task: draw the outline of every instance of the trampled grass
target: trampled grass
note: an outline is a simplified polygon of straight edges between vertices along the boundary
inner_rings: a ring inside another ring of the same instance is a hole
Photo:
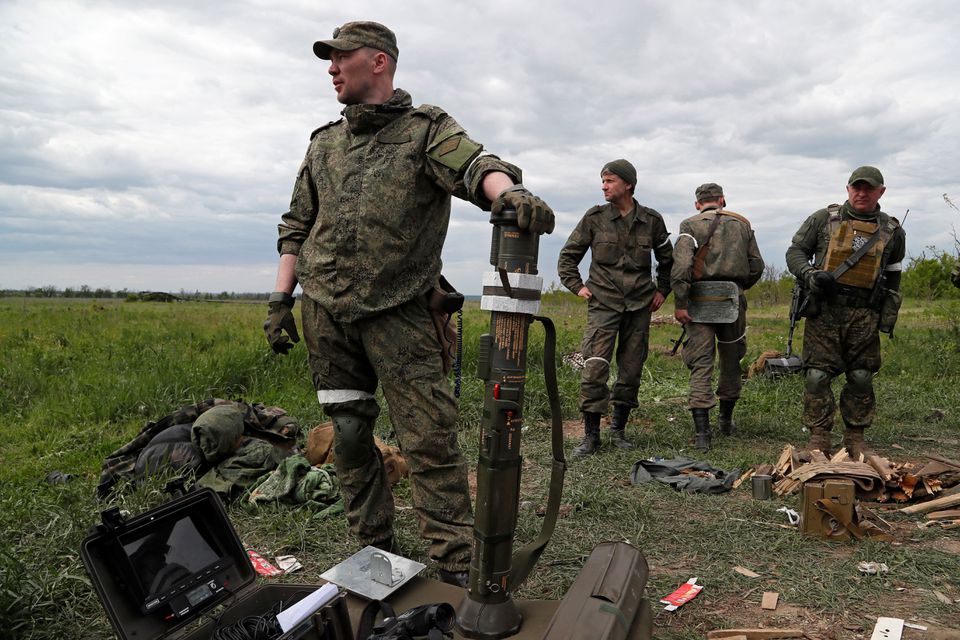
[[[144,422],[212,395],[282,406],[307,428],[326,420],[315,400],[302,343],[286,357],[273,356],[262,338],[263,303],[124,303],[113,301],[0,299],[0,624],[0,638],[107,638],[112,632],[79,561],[79,543],[107,505],[94,498],[102,458],[135,435]],[[654,631],[659,639],[701,638],[710,628],[802,625],[814,638],[868,638],[878,615],[891,615],[946,629],[960,629],[960,530],[918,529],[915,518],[881,512],[894,527],[894,542],[832,543],[805,537],[786,527],[781,505],[799,509],[799,497],[754,502],[745,488],[720,496],[685,495],[664,486],[631,486],[628,475],[634,462],[647,456],[696,457],[685,399],[687,374],[679,358],[667,355],[679,328],[670,324],[651,327],[651,349],[640,393],[640,409],[633,412],[628,432],[639,448],[626,452],[605,446],[596,457],[569,461],[563,500],[568,508],[540,562],[517,597],[559,599],[596,543],[609,540],[626,540],[643,551],[650,564],[649,596],[654,601],[694,575],[707,587],[696,600],[673,613],[657,612]],[[881,454],[895,460],[921,462],[931,451],[960,460],[960,301],[907,303],[893,342],[883,337],[884,367],[877,379],[878,419],[869,436]],[[741,434],[731,438],[716,437],[706,460],[726,470],[775,461],[784,444],[805,442],[799,423],[802,378],[795,376],[778,379],[750,378],[735,414]],[[307,583],[357,548],[342,518],[322,520],[305,511],[275,508],[255,510],[239,504],[230,506],[231,519],[244,542],[267,556],[294,554],[306,568],[289,579]],[[517,542],[533,539],[542,523],[535,510],[546,502],[550,454],[549,409],[542,376],[543,330],[531,327],[524,439],[524,474]],[[466,310],[460,425],[463,451],[475,461],[483,385],[474,377],[479,333],[485,332],[490,318],[473,304]],[[786,349],[786,304],[751,305],[746,364],[768,349]],[[586,310],[573,296],[556,292],[545,297],[542,314],[551,317],[558,328],[558,356],[578,350]],[[404,554],[427,562],[409,504],[409,486],[397,486],[397,534]],[[136,514],[165,500],[159,480],[118,497],[122,507]],[[560,364],[558,375],[564,420],[577,420],[578,372]],[[781,605],[775,613],[760,611],[762,591],[779,591]],[[858,561],[886,562],[890,572],[874,576],[859,573]],[[75,476],[66,484],[49,484],[43,479],[54,469]],[[732,571],[739,564],[762,575],[752,580]],[[383,438],[391,431],[386,410],[377,427]],[[802,324],[795,337],[795,351],[802,347]],[[934,591],[955,602],[944,605]]]

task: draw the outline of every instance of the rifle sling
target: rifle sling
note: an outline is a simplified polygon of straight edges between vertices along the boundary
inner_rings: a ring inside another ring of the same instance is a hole
[[[694,258],[692,273],[692,279],[695,281],[699,280],[702,276],[704,263],[708,246],[710,241],[718,226],[720,221],[721,211],[718,210],[715,214],[715,217],[708,230],[707,236],[702,245],[698,248]]]
[[[893,234],[885,234],[886,228],[878,226],[878,230],[870,237],[871,238],[855,252],[849,256],[837,268],[830,272],[835,280],[839,278],[850,269],[854,267],[873,246],[879,241],[882,234],[887,235]]]

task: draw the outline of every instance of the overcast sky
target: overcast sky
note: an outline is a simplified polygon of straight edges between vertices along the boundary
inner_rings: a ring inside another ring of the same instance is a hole
[[[349,19],[381,20],[397,33],[400,52],[396,85],[411,92],[414,102],[441,105],[490,151],[522,167],[525,184],[555,208],[558,228],[541,243],[540,268],[546,283],[555,282],[558,250],[585,210],[601,201],[599,169],[606,161],[624,156],[639,169],[638,201],[661,211],[672,233],[693,210],[694,188],[710,180],[724,185],[729,207],[750,217],[766,262],[782,267],[789,238],[809,213],[845,198],[845,180],[856,165],[875,164],[887,178],[883,209],[906,220],[908,252],[917,257],[929,244],[951,252],[960,214],[945,202],[944,193],[960,203],[960,71],[960,13],[951,1],[802,1],[524,2],[520,0],[371,2],[173,1],[0,1],[0,288],[92,286],[134,290],[271,291],[276,271],[276,224],[288,205],[294,178],[313,129],[340,116],[326,64],[312,54],[312,44]],[[445,273],[462,292],[477,293],[489,254],[488,214],[457,200],[444,253]]]

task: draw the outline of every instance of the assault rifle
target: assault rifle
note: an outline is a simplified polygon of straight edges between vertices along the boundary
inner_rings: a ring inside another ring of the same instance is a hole
[[[797,277],[793,289],[789,314],[789,329],[786,356],[777,358],[767,358],[764,362],[764,374],[779,375],[802,372],[802,361],[799,356],[793,355],[792,350],[793,337],[796,326],[810,301],[810,295],[803,284],[801,279]]]
[[[682,325],[682,330],[678,338],[672,341],[673,345],[674,345],[671,352],[671,356],[675,356],[678,350],[683,343],[687,333],[687,329],[686,325]]]

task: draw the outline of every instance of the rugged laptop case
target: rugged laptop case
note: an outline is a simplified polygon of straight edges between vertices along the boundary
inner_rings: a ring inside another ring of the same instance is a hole
[[[217,617],[222,627],[248,616],[258,616],[268,612],[281,600],[285,609],[317,589],[320,585],[277,584],[259,586],[255,584],[256,572],[218,496],[210,488],[190,492],[132,518],[123,518],[115,507],[101,513],[103,522],[95,527],[82,544],[81,555],[86,570],[118,638],[122,640],[207,640],[214,634]],[[349,628],[343,629],[347,608],[341,593],[332,603],[280,637],[284,640],[324,640],[349,636]],[[226,608],[210,615],[222,603]]]

